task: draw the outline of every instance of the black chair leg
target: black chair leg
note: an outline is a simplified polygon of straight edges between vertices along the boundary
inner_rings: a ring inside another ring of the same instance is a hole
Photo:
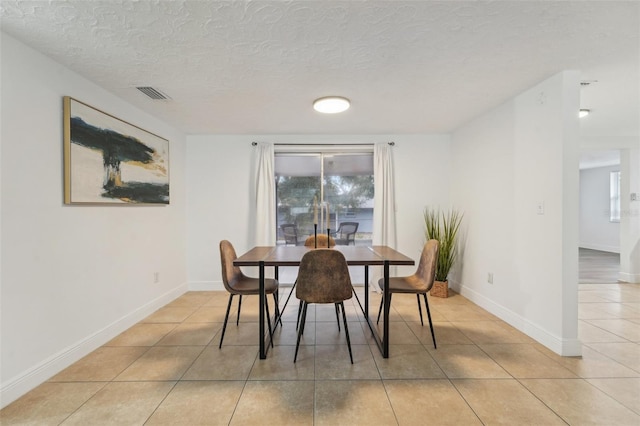
[[[340,326],[339,311],[340,307],[338,306],[340,305],[339,303],[335,303],[335,307],[337,323],[339,332],[340,332]],[[343,310],[344,312],[344,308],[342,304]]]
[[[296,331],[299,329],[300,321],[303,309],[303,305],[304,303],[305,302],[301,301],[299,302],[299,306],[297,318]]]
[[[342,310],[345,333],[348,345],[349,354],[350,356],[351,364],[353,364],[353,359],[351,346],[350,341],[350,337],[349,335],[347,322],[346,315],[344,308],[343,302],[340,302],[340,303]]]
[[[298,312],[296,329],[297,331],[299,326],[303,303],[304,302],[300,301]],[[339,312],[339,308],[337,303],[335,308],[336,310],[336,316],[338,327],[339,332],[340,330]]]
[[[434,345],[434,349],[437,349],[436,342],[436,340],[433,326],[431,318],[430,311],[427,299],[427,297],[426,293],[423,293],[423,295],[427,312],[430,328]]]
[[[301,322],[299,327],[298,332],[296,347],[294,358],[294,364],[296,361],[300,343],[301,337],[304,331],[305,324],[307,311],[307,306],[308,304],[302,301],[301,302],[302,309],[301,318]]]
[[[225,317],[222,331],[219,345],[219,349],[221,348],[225,333],[228,319],[232,302],[234,295],[235,294],[230,294],[227,308]]]
[[[239,295],[239,302],[238,306],[237,319],[236,324],[238,327],[239,323],[239,320],[241,308],[242,299],[242,295]]]
[[[419,311],[420,315],[421,323],[422,327],[424,325],[423,320],[423,316],[421,308],[420,295],[421,294],[416,294],[418,306]]]

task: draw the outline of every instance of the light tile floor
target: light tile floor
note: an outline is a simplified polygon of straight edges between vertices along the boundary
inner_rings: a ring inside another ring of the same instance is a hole
[[[244,299],[239,327],[230,321],[222,349],[217,348],[228,296],[225,292],[188,292],[0,411],[2,425],[28,424],[228,425],[320,425],[525,424],[546,425],[561,424],[640,425],[640,284],[580,284],[579,335],[584,344],[583,357],[560,357],[458,294],[445,299],[429,297],[438,345],[434,350],[428,325],[420,326],[415,296],[395,295],[392,302],[390,359],[382,358],[353,298],[346,304],[355,364],[350,364],[344,333],[337,330],[333,305],[310,306],[298,362],[293,364],[297,302],[286,309],[283,327],[276,330],[275,345],[265,361],[257,358],[257,297]]]

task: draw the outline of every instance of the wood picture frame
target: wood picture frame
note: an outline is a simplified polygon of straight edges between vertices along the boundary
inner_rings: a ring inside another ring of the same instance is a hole
[[[161,137],[70,97],[65,96],[63,100],[64,122],[64,204],[169,204],[169,141]]]

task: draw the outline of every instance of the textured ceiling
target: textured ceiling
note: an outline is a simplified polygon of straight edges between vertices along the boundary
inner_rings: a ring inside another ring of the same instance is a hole
[[[582,107],[594,111],[582,124],[582,132],[592,137],[639,137],[640,2],[446,1],[157,1],[1,1],[0,6],[2,30],[146,111],[189,133],[310,134],[361,134],[446,133],[557,72],[567,69],[580,69],[583,79],[599,82],[582,89]],[[352,108],[341,115],[322,115],[311,110],[314,98],[337,94],[352,99]],[[172,97],[169,101],[153,101],[137,91],[135,86],[152,86]]]

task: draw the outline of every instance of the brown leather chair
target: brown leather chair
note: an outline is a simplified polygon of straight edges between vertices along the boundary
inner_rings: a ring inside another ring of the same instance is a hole
[[[305,241],[304,244],[305,247],[326,248],[334,247],[336,244],[335,240],[331,237],[329,237],[329,242],[330,246],[327,247],[327,236],[324,234],[317,234],[317,245],[315,244],[314,235],[309,236]],[[299,305],[296,329],[298,329],[303,306],[302,302]],[[339,328],[339,312],[336,306],[336,315]],[[295,288],[296,283],[294,283]]]
[[[326,234],[317,234],[317,247],[314,243],[314,236],[312,235],[307,238],[304,245],[307,247],[323,248],[327,248],[327,238]],[[337,243],[337,239],[336,241],[333,237],[329,237],[329,248],[334,247]],[[302,308],[302,304],[300,304],[298,312],[298,322],[297,327],[299,323]],[[360,301],[354,288],[353,293],[360,305]],[[339,328],[339,312],[336,308],[336,315]]]
[[[328,249],[316,249],[306,253],[301,260],[297,281],[296,295],[301,301],[303,307],[297,339],[294,362],[296,362],[301,337],[304,331],[307,311],[307,307],[310,303],[335,304],[337,313],[341,307],[345,333],[352,365],[353,359],[343,301],[351,298],[353,288],[351,282],[348,267],[344,255],[339,251]]]
[[[234,247],[229,241],[225,240],[220,242],[220,250],[222,270],[222,277],[225,288],[230,294],[222,331],[220,341],[219,348],[221,348],[225,333],[233,297],[239,295],[237,318],[236,324],[239,325],[239,320],[243,295],[259,295],[259,279],[245,276],[242,272],[239,267],[233,265],[233,262],[237,257]],[[276,313],[276,319],[279,319],[278,294],[278,281],[273,279],[265,279],[265,293],[273,295]],[[271,318],[270,317],[268,303],[265,305],[270,336],[272,336]]]
[[[314,240],[314,235],[309,236],[305,241],[303,246],[309,247],[328,248],[327,243],[327,234],[317,234],[317,245],[315,245]],[[337,244],[333,237],[329,237],[329,247],[333,247]]]
[[[436,341],[427,298],[427,294],[432,288],[434,281],[439,249],[439,242],[433,238],[425,244],[423,249],[418,267],[414,275],[403,277],[389,277],[389,303],[393,293],[416,294],[421,322],[424,326],[420,299],[420,295],[423,295],[425,305],[428,318],[434,346],[436,349]],[[379,321],[384,301],[382,298],[381,301],[377,321]],[[384,278],[379,280],[380,289],[384,290]]]

